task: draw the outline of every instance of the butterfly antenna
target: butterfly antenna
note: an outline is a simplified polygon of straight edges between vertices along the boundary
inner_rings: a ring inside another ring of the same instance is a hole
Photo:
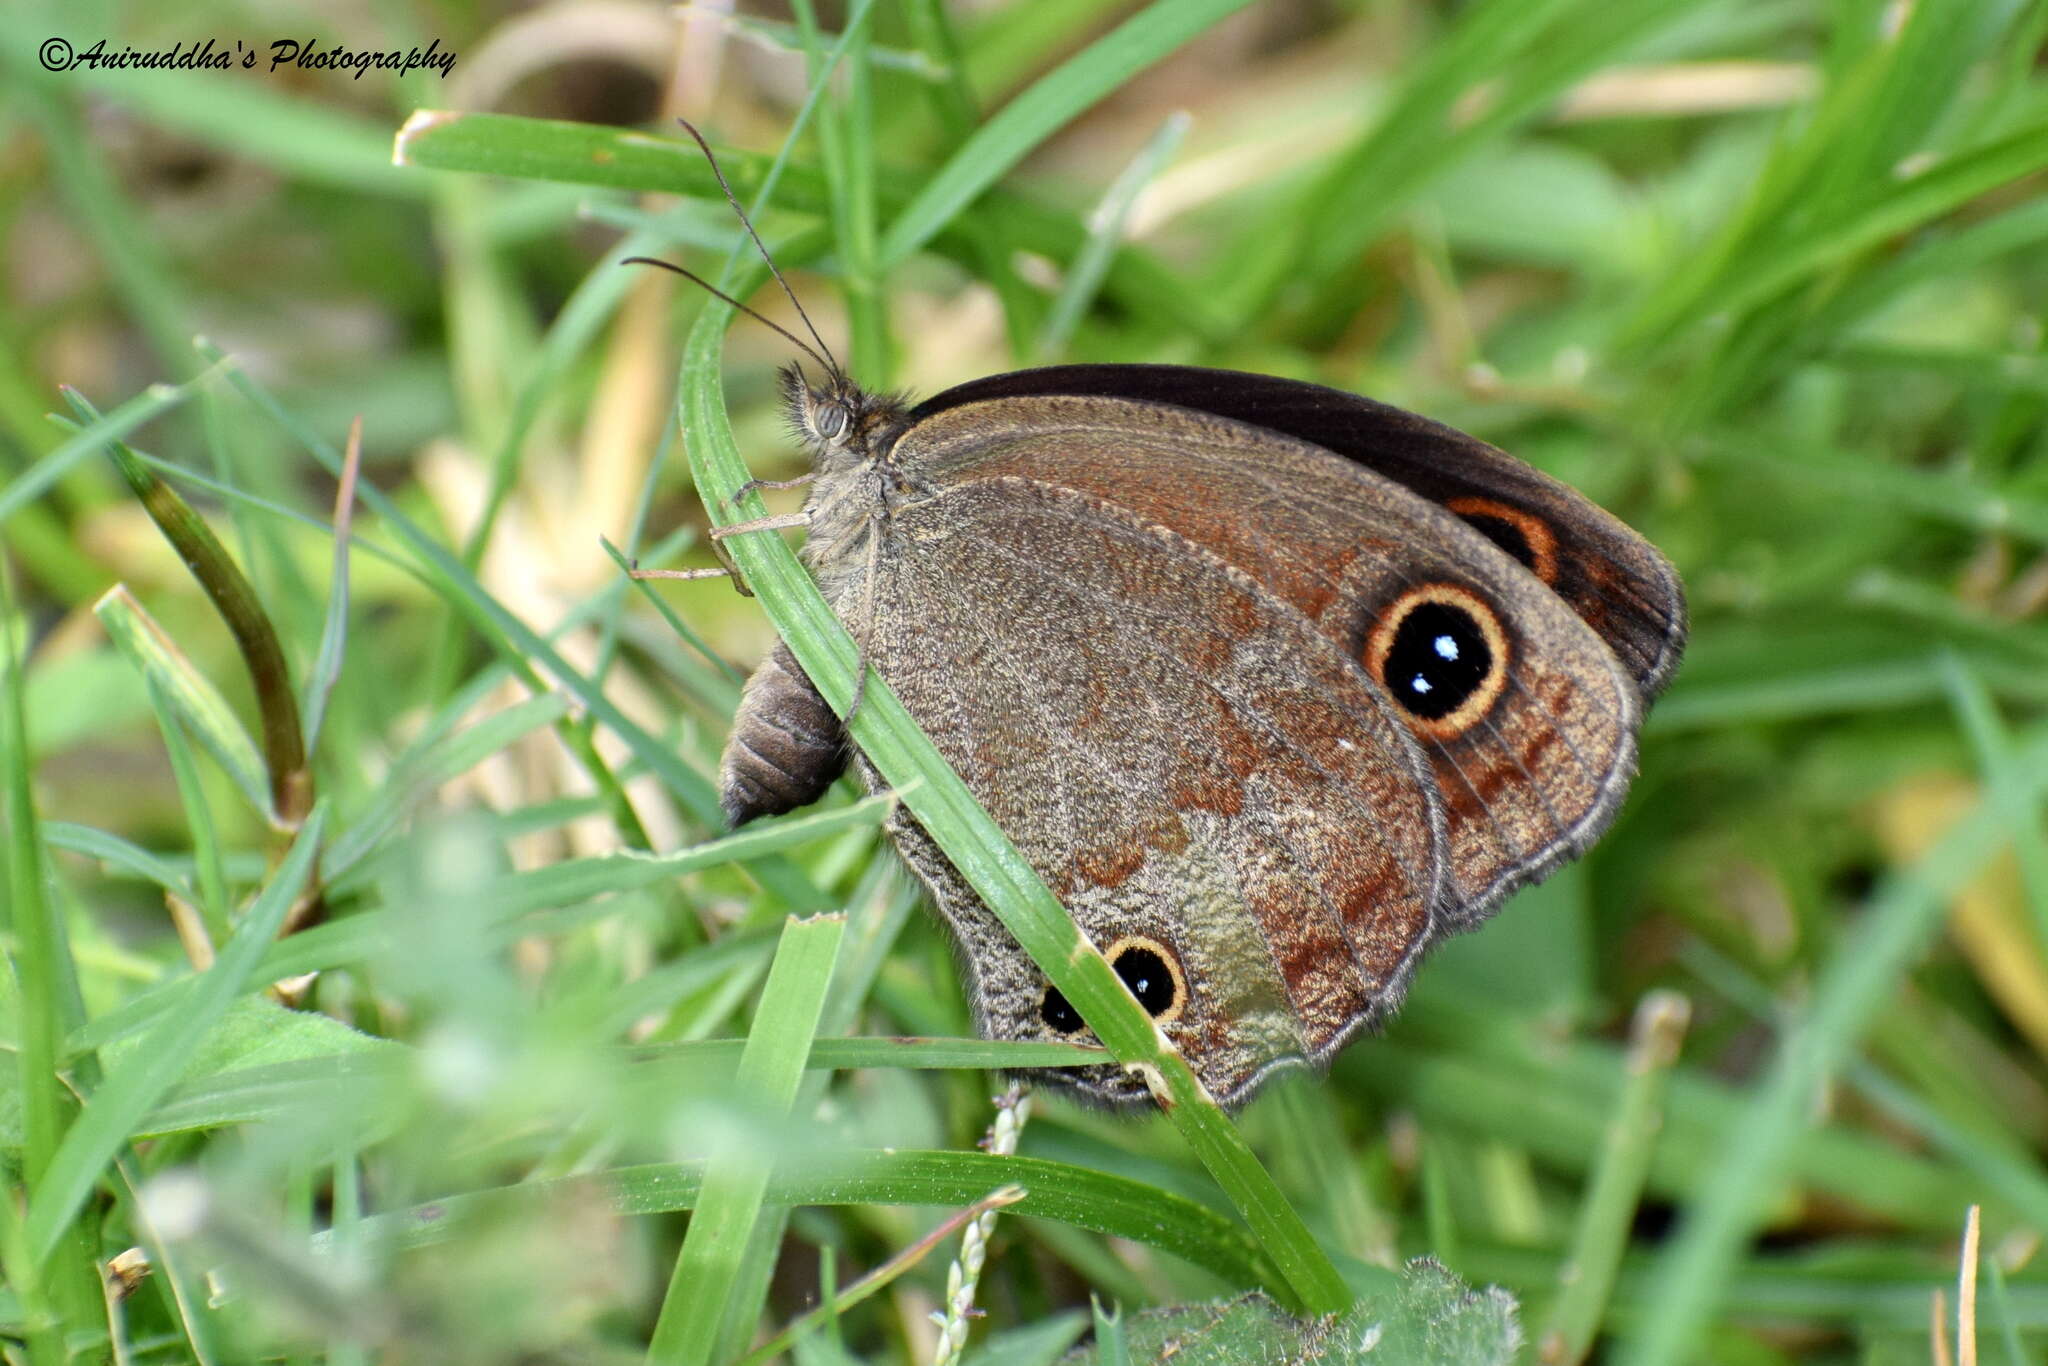
[[[725,197],[778,284],[790,301],[817,346],[817,350],[807,347],[803,348],[827,368],[837,382],[844,383],[844,373],[795,294],[779,270],[746,212],[734,194],[709,144],[697,128],[685,119],[678,118],[678,123],[699,145]]]
[[[658,267],[684,277],[704,290],[780,334],[837,377],[840,373],[837,367],[810,345],[787,329],[685,268],[657,258],[637,256],[623,259],[620,264],[644,264]]]

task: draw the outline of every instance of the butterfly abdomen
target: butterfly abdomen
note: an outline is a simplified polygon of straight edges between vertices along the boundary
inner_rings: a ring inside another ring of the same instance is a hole
[[[808,804],[822,796],[846,766],[848,755],[844,728],[784,644],[779,643],[748,680],[720,763],[720,803],[730,825],[736,827],[759,816],[780,814]]]

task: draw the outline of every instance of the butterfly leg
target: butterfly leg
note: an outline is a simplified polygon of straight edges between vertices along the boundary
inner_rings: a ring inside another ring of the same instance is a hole
[[[721,563],[721,567],[673,570],[640,568],[636,560],[629,569],[629,576],[638,580],[653,580],[658,579],[691,581],[718,578],[728,578],[737,592],[746,597],[754,596],[721,540],[714,537],[710,542],[711,549]]]
[[[783,529],[809,525],[810,513],[803,511],[787,513],[770,515],[724,526],[711,528],[709,534],[714,543],[730,537],[758,531]]]
[[[881,541],[879,529],[871,526],[861,602],[861,629],[856,642],[856,686],[844,720],[849,727],[858,714],[864,701],[875,622],[875,602]]]
[[[759,478],[750,479],[735,492],[731,500],[731,505],[735,505],[749,494],[761,489],[784,490],[803,486],[813,481],[816,477],[815,470],[788,480],[771,480]]]

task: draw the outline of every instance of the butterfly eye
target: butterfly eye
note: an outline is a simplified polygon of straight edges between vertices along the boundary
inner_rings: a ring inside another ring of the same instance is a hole
[[[1555,583],[1558,569],[1556,539],[1549,525],[1541,518],[1499,501],[1478,496],[1448,500],[1446,508],[1459,516],[1547,584]]]
[[[1486,715],[1505,687],[1509,653],[1505,634],[1494,611],[1470,591],[1453,584],[1436,583],[1413,588],[1398,598],[1373,627],[1366,643],[1365,662],[1422,733],[1439,740],[1456,739]]]
[[[827,440],[836,440],[842,437],[848,429],[850,418],[848,411],[840,404],[828,402],[819,405],[815,412],[813,423],[818,435]]]
[[[1178,1018],[1187,1003],[1187,987],[1177,959],[1167,947],[1149,938],[1133,936],[1114,944],[1106,955],[1114,969],[1141,1005],[1158,1021],[1165,1022]]]

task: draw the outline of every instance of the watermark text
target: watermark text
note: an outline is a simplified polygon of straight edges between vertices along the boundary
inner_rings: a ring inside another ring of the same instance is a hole
[[[110,45],[104,38],[82,49],[64,38],[52,37],[41,43],[38,56],[44,69],[62,73],[81,68],[96,70],[266,70],[273,74],[285,69],[351,72],[358,81],[370,69],[403,74],[430,69],[446,79],[459,58],[457,52],[440,50],[438,39],[403,50],[354,49],[322,43],[316,39],[279,38],[262,47],[237,39],[230,42],[208,38],[193,42],[178,41],[167,48],[141,48],[131,45]]]

